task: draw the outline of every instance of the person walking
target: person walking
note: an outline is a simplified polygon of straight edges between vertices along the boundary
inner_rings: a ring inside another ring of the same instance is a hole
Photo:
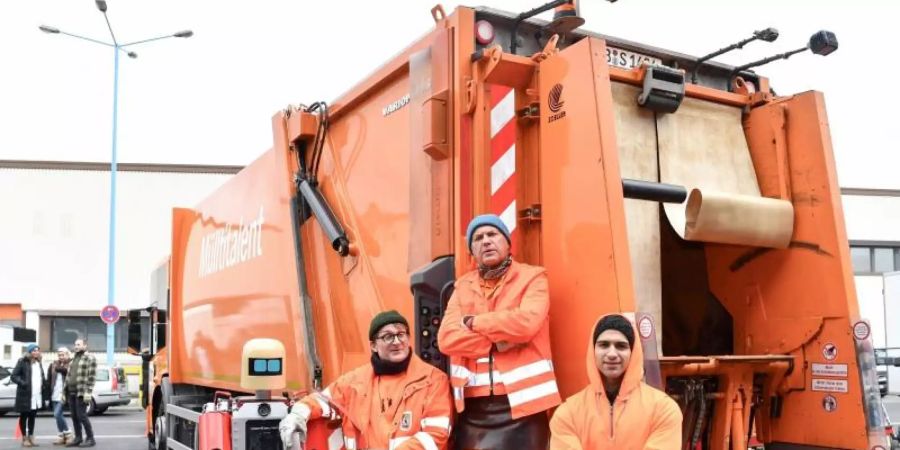
[[[77,339],[74,345],[75,355],[70,365],[69,371],[65,384],[66,398],[71,410],[75,437],[74,441],[68,443],[65,447],[92,447],[96,445],[92,426],[87,415],[87,407],[92,400],[92,393],[95,383],[97,364],[96,358],[87,351],[87,344],[85,339]]]
[[[37,411],[43,408],[43,389],[45,382],[43,367],[41,361],[40,347],[36,344],[28,344],[26,348],[26,353],[18,361],[11,375],[11,381],[17,385],[14,408],[19,414],[19,420],[18,425],[22,435],[22,447],[33,447],[38,445],[34,442],[34,430]]]
[[[49,384],[50,400],[56,423],[59,434],[59,439],[52,444],[57,445],[64,445],[74,440],[74,435],[69,429],[63,414],[63,407],[65,403],[65,397],[63,392],[71,358],[71,352],[65,347],[60,347],[57,352],[58,359],[49,365],[47,380]]]

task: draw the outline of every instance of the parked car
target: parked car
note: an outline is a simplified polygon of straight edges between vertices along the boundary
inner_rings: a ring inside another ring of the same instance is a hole
[[[132,398],[128,391],[128,383],[123,369],[119,367],[110,367],[98,364],[92,400],[87,409],[88,414],[93,415],[103,414],[109,407],[126,405],[131,402]],[[9,375],[13,369],[0,366],[0,375],[7,374],[0,379],[0,417],[12,411],[14,407],[17,384],[11,382]]]
[[[15,401],[16,389],[16,385],[10,382],[10,375],[12,371],[11,367],[0,366],[0,416],[2,416],[13,410]]]
[[[103,414],[110,406],[122,406],[127,405],[131,402],[132,398],[128,390],[128,382],[122,367],[110,367],[103,365],[98,365],[93,393],[93,399],[87,410],[89,415],[96,415]]]

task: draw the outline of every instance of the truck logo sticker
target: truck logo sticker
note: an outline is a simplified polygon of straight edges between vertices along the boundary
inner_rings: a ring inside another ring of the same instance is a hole
[[[402,416],[400,423],[400,431],[410,431],[412,426],[412,417],[413,413],[410,411],[405,411]]]
[[[828,361],[832,361],[836,358],[838,351],[836,346],[832,343],[826,343],[823,347],[823,357]]]
[[[399,110],[405,106],[410,102],[411,98],[410,94],[406,94],[401,98],[382,108],[382,113],[384,117],[386,117],[391,114]]]
[[[552,113],[548,119],[548,123],[564,118],[567,114],[563,109],[565,102],[562,100],[563,84],[556,83],[551,89],[548,95],[548,107]]]
[[[258,218],[246,224],[242,216],[237,225],[227,224],[225,226],[209,233],[201,239],[199,274],[201,278],[256,258],[263,254],[262,239],[262,230],[264,223],[264,208],[260,205]]]

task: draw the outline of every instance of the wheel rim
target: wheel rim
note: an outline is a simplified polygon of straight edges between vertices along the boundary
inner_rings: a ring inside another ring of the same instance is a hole
[[[157,416],[155,423],[155,438],[157,441],[158,448],[160,441],[166,440],[167,436],[166,424],[165,423],[164,416]]]

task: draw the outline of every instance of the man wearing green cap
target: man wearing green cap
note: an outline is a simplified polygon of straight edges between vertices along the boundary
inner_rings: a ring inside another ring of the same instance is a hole
[[[344,445],[347,450],[368,449],[426,450],[445,449],[449,437],[452,408],[449,393],[449,382],[446,374],[423,361],[411,351],[408,321],[396,311],[390,310],[377,314],[371,322],[368,335],[371,353],[370,363],[344,374],[322,391],[308,395],[294,404],[290,412],[281,422],[279,429],[285,448],[290,449],[295,432],[299,434],[301,444],[306,440],[307,421],[315,419],[341,417]]]
[[[478,268],[458,278],[437,336],[440,350],[451,357],[451,382],[456,408],[460,413],[455,430],[454,443],[455,449],[545,449],[549,442],[549,428],[547,411],[561,403],[552,364],[549,333],[549,300],[546,274],[543,268],[513,261],[510,250],[511,240],[508,227],[498,216],[488,214],[475,217],[469,224],[466,235],[469,250]]]

